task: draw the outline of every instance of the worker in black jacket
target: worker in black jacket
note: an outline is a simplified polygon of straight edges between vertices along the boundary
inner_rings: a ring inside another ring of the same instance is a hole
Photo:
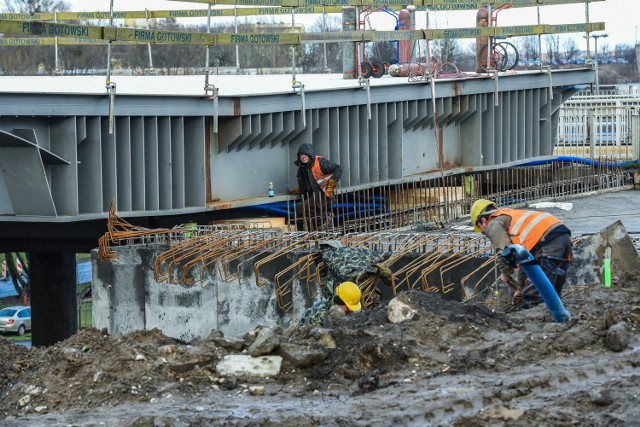
[[[293,163],[298,167],[296,176],[299,188],[291,193],[302,195],[302,201],[297,205],[296,210],[298,218],[296,224],[299,231],[304,230],[304,218],[307,222],[307,231],[315,230],[322,221],[331,205],[330,200],[334,197],[336,186],[342,174],[341,166],[321,156],[316,155],[314,148],[311,144],[304,143],[300,146],[297,153],[297,160]]]

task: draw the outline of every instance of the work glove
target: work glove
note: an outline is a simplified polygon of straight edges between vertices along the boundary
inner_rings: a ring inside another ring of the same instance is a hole
[[[338,326],[346,316],[346,312],[341,308],[334,305],[328,311],[323,319],[323,326],[333,328]]]
[[[325,189],[325,193],[327,197],[333,198],[335,194],[335,188],[337,184],[337,181],[333,179],[329,179],[327,182],[327,185]]]
[[[503,283],[508,285],[511,289],[515,291],[515,290],[522,289],[524,285],[523,283],[518,283],[520,282],[513,277],[513,276],[505,274],[501,274],[499,278],[499,280]],[[519,275],[518,278],[520,278]]]
[[[523,284],[519,283],[510,276],[511,275],[501,274],[499,279],[504,283],[509,285],[514,291],[512,299],[512,304],[515,306],[519,306],[522,301],[523,295]],[[518,279],[522,279],[522,273],[520,272]]]
[[[392,272],[388,267],[381,263],[377,263],[379,264],[374,264],[374,268],[375,266],[377,270],[377,275],[381,278],[385,285],[390,286],[392,286],[392,277],[393,273]]]
[[[523,292],[522,289],[517,289],[519,290],[516,290],[513,296],[512,303],[515,306],[519,306],[522,301],[523,296]]]
[[[301,194],[301,193],[300,189],[293,189],[288,192],[289,195],[297,196]]]

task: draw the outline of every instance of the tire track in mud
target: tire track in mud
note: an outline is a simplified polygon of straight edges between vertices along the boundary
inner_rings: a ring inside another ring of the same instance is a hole
[[[214,392],[189,399],[180,398],[148,404],[135,404],[109,409],[101,408],[89,414],[86,410],[25,417],[6,426],[22,425],[26,422],[45,425],[59,424],[90,425],[98,424],[131,426],[146,425],[206,425],[213,422],[217,425],[252,426],[363,426],[372,424],[384,426],[464,426],[468,425],[489,426],[505,423],[509,425],[534,425],[544,415],[543,420],[574,424],[582,419],[582,425],[637,425],[640,409],[636,408],[634,413],[613,415],[617,399],[624,395],[637,394],[640,387],[640,372],[638,368],[638,347],[619,353],[604,352],[594,355],[569,357],[558,360],[546,360],[526,367],[526,373],[514,368],[500,372],[486,371],[436,375],[425,372],[407,372],[406,376],[386,379],[376,391],[354,396],[340,391],[305,394],[298,390],[280,390],[273,394],[257,398],[237,393]],[[610,398],[598,402],[599,391],[610,393]],[[554,409],[546,409],[552,402]]]
[[[411,399],[404,399],[400,396],[394,396],[396,401],[411,402],[418,399],[419,404],[403,405],[404,416],[399,425],[465,425],[473,419],[474,425],[483,425],[481,421],[486,421],[486,425],[494,425],[498,421],[521,422],[525,425],[536,420],[536,412],[559,399],[566,400],[566,407],[559,410],[575,420],[583,419],[586,411],[593,411],[590,406],[605,407],[615,404],[615,394],[630,394],[621,390],[625,389],[636,394],[640,383],[640,371],[638,367],[638,347],[622,353],[614,354],[605,352],[596,357],[570,357],[557,361],[544,360],[535,366],[527,366],[525,373],[514,369],[494,373],[488,371],[420,379],[413,390],[403,388],[402,395],[410,395]],[[619,422],[637,423],[640,412],[637,408],[635,414],[620,414]],[[605,395],[614,391],[612,397],[601,400],[602,390]],[[387,389],[386,394],[390,396],[391,392]]]

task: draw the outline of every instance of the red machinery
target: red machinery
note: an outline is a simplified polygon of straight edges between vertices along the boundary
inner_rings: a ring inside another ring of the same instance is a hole
[[[356,58],[356,68],[360,70],[360,75],[364,78],[372,77],[377,78],[382,77],[388,70],[390,63],[382,60],[378,45],[374,44],[375,53],[377,54],[377,58],[371,58],[366,54],[365,43],[361,44],[356,44],[355,54]],[[358,22],[359,26],[357,29],[364,30],[368,21],[371,28],[370,15],[375,12],[384,12],[394,17],[396,21],[395,30],[402,29],[411,29],[411,15],[409,11],[404,9],[398,14],[391,9],[385,6],[368,6],[363,8],[359,13],[360,18]],[[406,56],[404,51],[408,51],[408,55],[411,56],[411,45],[410,41],[400,41],[396,50],[396,55],[395,62],[398,62],[398,55]],[[360,60],[360,49],[362,49],[362,60]]]

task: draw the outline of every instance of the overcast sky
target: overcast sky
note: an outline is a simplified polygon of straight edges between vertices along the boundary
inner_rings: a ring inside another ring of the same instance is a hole
[[[599,39],[599,50],[605,42],[612,48],[617,44],[627,44],[634,45],[638,39],[638,28],[640,21],[640,0],[606,0],[591,3],[589,21],[594,22],[605,22],[606,28],[604,32],[609,35],[607,39]],[[540,8],[542,24],[560,24],[585,22],[585,4],[575,4],[573,5],[545,6]],[[114,10],[139,10],[196,9],[207,8],[206,4],[158,0],[114,0]],[[475,27],[475,12],[460,12],[442,12],[432,13],[430,19],[430,25],[437,28],[452,27]],[[499,13],[498,18],[498,25],[525,25],[537,23],[537,15],[536,8],[515,8]],[[65,0],[72,5],[73,11],[108,11],[110,6],[110,0]],[[385,13],[379,15],[383,15],[379,20],[373,22],[374,29],[385,30],[393,29],[394,21],[384,17]],[[295,21],[308,25],[312,24],[318,17],[298,15]],[[416,28],[426,28],[426,18],[419,15],[417,19]],[[586,47],[582,34],[571,34],[579,42],[582,49]],[[286,17],[281,16],[282,21],[289,22]]]

